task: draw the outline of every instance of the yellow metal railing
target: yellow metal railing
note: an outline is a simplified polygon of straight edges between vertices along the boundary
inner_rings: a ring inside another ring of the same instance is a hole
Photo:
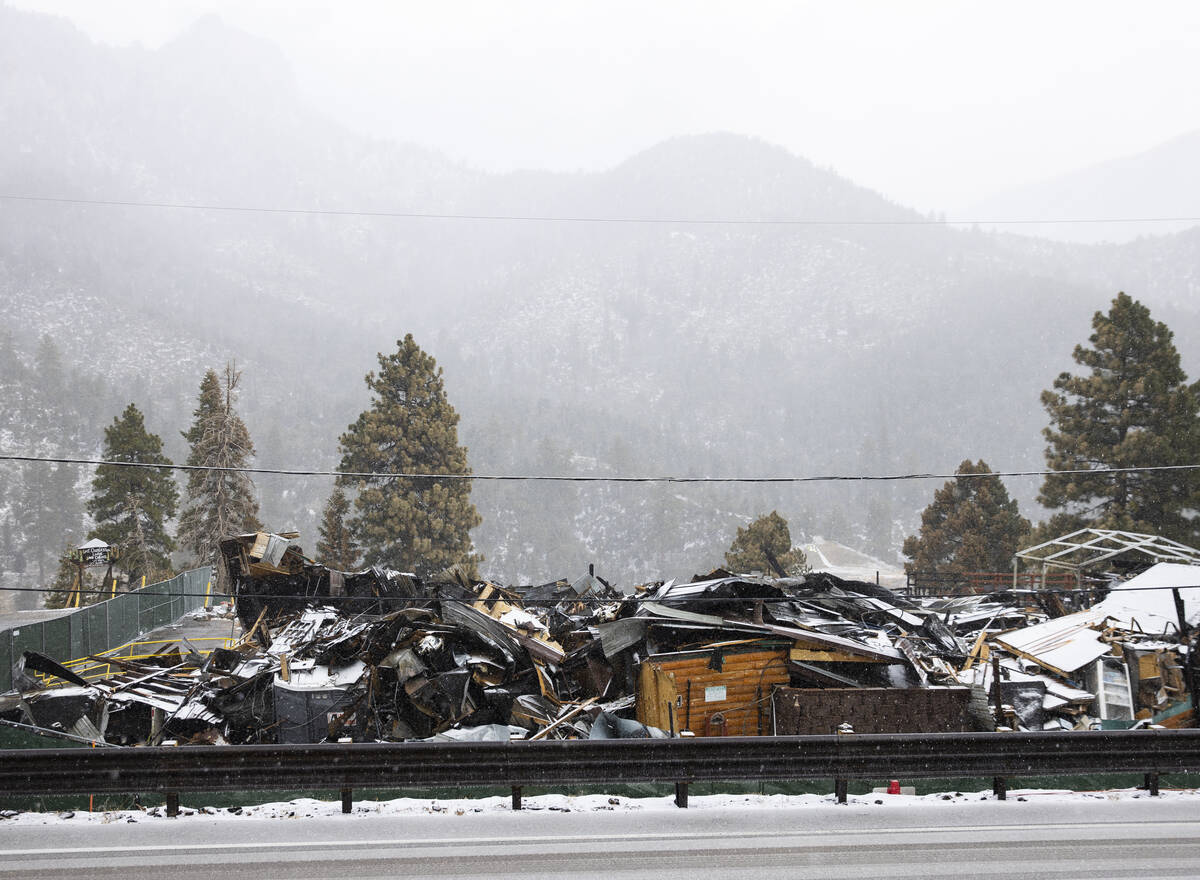
[[[176,646],[180,653],[188,653],[180,638],[160,640],[136,641],[93,655],[98,658],[109,657],[124,660],[148,660],[165,653],[160,647],[156,650],[145,650],[152,646]],[[85,679],[90,681],[110,677],[113,673],[113,665],[87,656],[64,662],[63,666]],[[237,641],[233,638],[213,637],[187,638],[187,643],[196,647],[199,654],[207,657],[214,649],[231,647]],[[44,682],[57,677],[39,673],[35,676]]]

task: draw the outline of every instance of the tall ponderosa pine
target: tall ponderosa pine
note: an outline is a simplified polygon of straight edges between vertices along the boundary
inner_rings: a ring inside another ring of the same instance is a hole
[[[729,550],[725,554],[725,564],[729,570],[738,573],[759,571],[769,574],[799,575],[808,569],[806,556],[800,549],[792,547],[792,541],[787,521],[775,510],[769,514],[761,516],[744,528],[739,527]]]
[[[143,575],[149,580],[170,573],[169,555],[175,546],[166,529],[166,522],[175,515],[178,493],[169,469],[99,465],[92,484],[93,494],[86,507],[97,525],[88,536],[98,538],[119,549],[118,568],[125,572],[131,584]],[[161,437],[146,432],[143,415],[132,402],[105,432],[103,456],[107,461],[153,464],[172,464],[163,454]]]
[[[1054,470],[1081,470],[1087,472],[1047,476],[1038,499],[1045,507],[1071,514],[1087,526],[1154,533],[1183,542],[1196,541],[1200,527],[1186,512],[1196,507],[1198,479],[1194,470],[1113,472],[1117,469],[1194,464],[1200,457],[1200,384],[1189,387],[1168,327],[1152,320],[1148,309],[1122,292],[1113,301],[1110,312],[1094,314],[1089,347],[1076,346],[1073,359],[1091,372],[1078,376],[1062,373],[1041,397],[1052,424],[1044,430],[1047,466]]]
[[[366,375],[366,382],[373,395],[372,404],[340,438],[342,472],[445,474],[469,474],[466,448],[457,443],[457,414],[446,398],[441,372],[433,358],[420,349],[409,333],[392,356],[379,355],[380,372]],[[462,564],[472,568],[480,560],[473,552],[469,531],[482,521],[470,500],[470,480],[459,479],[366,477],[345,479],[358,490],[355,502],[356,515],[349,525],[364,551],[365,562],[428,576],[448,566]]]
[[[1030,533],[1030,522],[1020,515],[1016,501],[1011,499],[1003,483],[982,460],[974,464],[968,460],[962,462],[956,472],[957,476],[935,492],[933,501],[922,513],[919,535],[907,537],[903,545],[903,552],[911,561],[905,565],[908,571],[950,573],[1007,571],[1011,569],[1013,555]]]
[[[259,530],[258,507],[253,484],[248,474],[233,470],[195,470],[188,473],[185,504],[179,522],[178,538],[181,545],[192,553],[198,562],[205,564],[214,560],[219,540],[228,535]],[[199,399],[192,426],[182,436],[191,444],[187,464],[204,468],[238,469],[247,467],[255,452],[248,430],[234,408],[235,392],[241,374],[228,364],[222,377],[210,369],[205,375],[200,386]]]
[[[319,533],[319,540],[316,546],[317,560],[328,567],[342,571],[351,571],[357,568],[361,554],[346,523],[346,517],[350,509],[350,503],[341,485],[335,487],[326,505]]]
[[[50,575],[50,566],[55,560],[55,549],[65,541],[77,542],[83,532],[84,518],[79,497],[76,490],[76,468],[67,464],[31,463],[23,471],[24,482],[23,491],[16,501],[20,523],[26,535],[27,546],[32,555],[39,581],[45,581]]]

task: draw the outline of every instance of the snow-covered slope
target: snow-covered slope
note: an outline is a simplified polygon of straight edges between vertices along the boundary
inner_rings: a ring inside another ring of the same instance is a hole
[[[733,476],[949,472],[966,457],[1013,470],[1040,465],[1044,417],[1037,400],[1087,335],[1090,316],[1124,288],[1176,326],[1186,365],[1197,371],[1196,238],[1188,233],[1114,248],[1091,248],[922,224],[918,215],[780,148],[731,133],[674,138],[601,173],[486,175],[416,147],[359,138],[308,108],[277,56],[211,20],[158,52],[97,46],[56,20],[0,6],[0,193],[44,197],[333,211],[299,214],[7,201],[0,215],[0,293],[13,343],[28,364],[43,333],[56,340],[71,368],[104,384],[106,406],[136,401],[177,460],[202,371],[235,359],[244,372],[241,408],[265,467],[323,469],[335,465],[338,436],[368,401],[362,377],[408,331],[439,360],[476,473]],[[474,496],[485,521],[474,536],[490,572],[501,579],[542,580],[576,572],[589,562],[622,583],[691,573],[718,564],[739,523],[777,508],[798,532],[827,534],[889,560],[929,499],[929,485],[475,484]],[[261,477],[264,520],[275,529],[298,528],[311,548],[329,479]],[[76,415],[73,432],[28,436],[17,443],[76,453],[97,446],[105,418]],[[338,211],[582,218],[578,222],[454,220],[346,215]],[[1026,480],[1009,488],[1028,507],[1038,485]],[[798,220],[779,224],[706,222],[714,220]]]

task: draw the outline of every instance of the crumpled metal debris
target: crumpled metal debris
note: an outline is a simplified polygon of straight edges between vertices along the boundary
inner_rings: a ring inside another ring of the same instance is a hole
[[[1052,623],[1031,596],[1011,591],[949,600],[911,598],[871,583],[843,580],[824,572],[780,579],[715,571],[687,582],[654,583],[623,592],[594,574],[525,588],[470,581],[456,570],[431,581],[379,568],[339,573],[306,558],[292,537],[251,534],[222,541],[222,561],[244,634],[238,644],[203,655],[185,645],[144,661],[103,659],[119,672],[98,680],[82,680],[48,658],[22,657],[23,691],[0,696],[0,718],[113,744],[441,740],[492,740],[832,733],[848,724],[858,730],[1071,729],[1161,715],[1184,700],[1186,647],[1157,635],[1117,629],[1103,613],[1086,617],[1087,639],[1104,647],[1083,666],[1064,670],[1037,653],[1036,627]],[[30,671],[68,686],[35,687]],[[1113,684],[1125,670],[1123,693]]]

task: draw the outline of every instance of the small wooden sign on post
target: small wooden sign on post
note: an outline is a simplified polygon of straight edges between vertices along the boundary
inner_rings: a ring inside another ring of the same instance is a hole
[[[106,543],[98,539],[93,539],[75,549],[73,555],[76,562],[86,567],[99,566],[108,566],[115,558],[114,548]]]
[[[106,567],[104,584],[112,583],[112,594],[115,595],[116,583],[113,577],[113,565],[119,555],[117,548],[110,545],[96,537],[70,552],[69,559],[75,564],[76,570],[75,582],[67,599],[67,607],[78,607],[82,604],[85,580],[84,573],[88,567]]]

